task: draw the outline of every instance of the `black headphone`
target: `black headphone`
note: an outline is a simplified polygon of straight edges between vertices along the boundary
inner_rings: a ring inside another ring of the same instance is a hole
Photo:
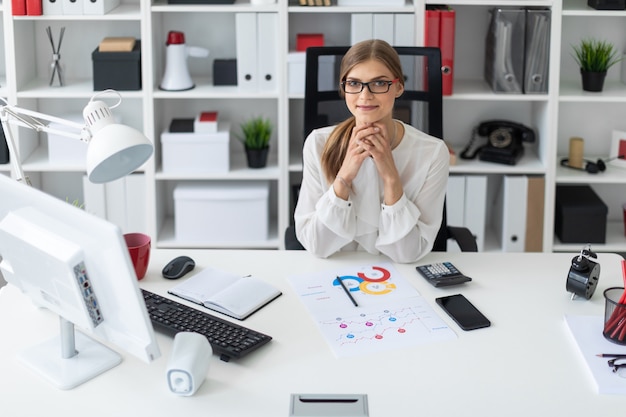
[[[594,173],[602,172],[606,170],[606,162],[616,159],[624,159],[625,157],[624,155],[620,155],[615,157],[609,158],[605,160],[599,159],[595,162],[584,159],[582,160],[585,164],[583,168],[575,167],[569,165],[569,159],[565,158],[561,160],[561,165],[568,168],[580,170],[585,171],[591,174],[596,174]]]

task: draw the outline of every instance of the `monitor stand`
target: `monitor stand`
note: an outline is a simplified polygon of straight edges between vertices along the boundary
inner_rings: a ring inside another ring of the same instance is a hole
[[[58,388],[65,390],[71,389],[103,373],[121,363],[122,359],[119,354],[98,342],[86,336],[82,332],[74,332],[74,325],[60,317],[60,335],[42,343],[23,350],[18,356],[22,362],[45,378]]]

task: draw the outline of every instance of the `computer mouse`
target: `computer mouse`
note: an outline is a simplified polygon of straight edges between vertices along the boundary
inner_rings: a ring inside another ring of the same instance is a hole
[[[194,269],[195,265],[195,261],[187,256],[179,256],[170,261],[163,269],[162,272],[163,277],[167,279],[177,279],[182,277],[189,272]]]

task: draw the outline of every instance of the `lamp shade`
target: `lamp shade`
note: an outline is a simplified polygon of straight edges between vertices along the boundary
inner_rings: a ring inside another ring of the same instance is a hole
[[[83,116],[92,136],[88,146],[86,166],[89,180],[94,183],[104,183],[124,177],[138,168],[149,159],[153,151],[153,145],[142,133],[130,127],[115,122],[108,106],[101,101],[90,101],[83,111]]]

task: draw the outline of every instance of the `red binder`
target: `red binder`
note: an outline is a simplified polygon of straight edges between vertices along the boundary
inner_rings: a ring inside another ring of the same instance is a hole
[[[12,7],[12,15],[20,16],[22,15],[26,15],[26,0],[13,0],[11,1]]]
[[[42,0],[26,0],[26,14],[32,16],[39,16],[43,14],[42,9]]]
[[[440,30],[440,46],[442,61],[442,91],[443,95],[452,95],[453,91],[454,67],[455,24],[455,19],[456,15],[454,10],[450,9],[441,9]]]
[[[455,11],[446,6],[429,6],[425,13],[425,46],[430,46],[439,47],[441,51],[442,65],[442,91],[443,95],[451,95],[453,91],[454,65],[454,58],[455,18],[456,16]]]

